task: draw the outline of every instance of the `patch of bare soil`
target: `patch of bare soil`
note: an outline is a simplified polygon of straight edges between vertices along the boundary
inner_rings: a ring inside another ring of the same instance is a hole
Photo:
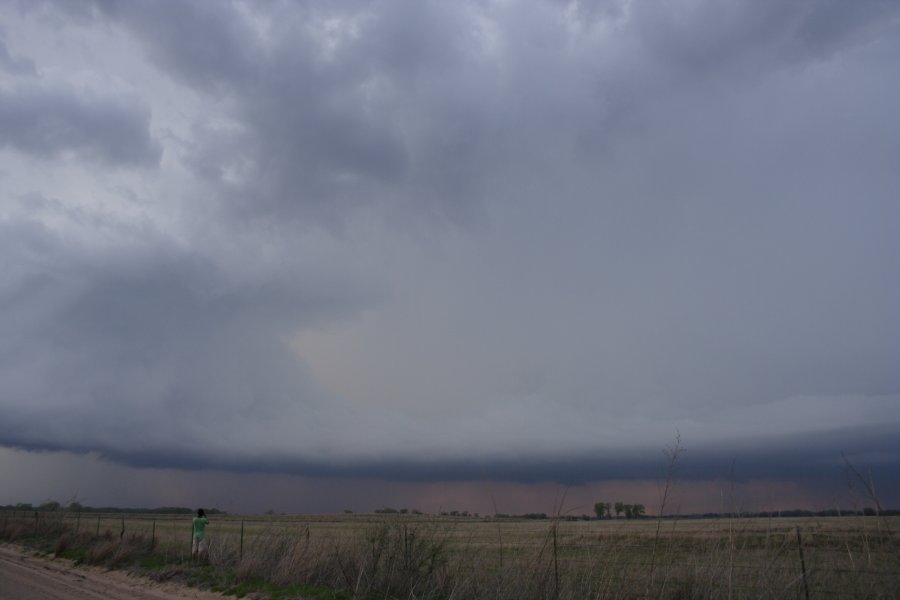
[[[207,591],[197,590],[169,582],[156,582],[119,571],[110,571],[95,567],[80,566],[75,568],[68,560],[56,560],[36,557],[23,548],[3,544],[0,548],[0,600],[211,600],[222,600],[225,596]]]

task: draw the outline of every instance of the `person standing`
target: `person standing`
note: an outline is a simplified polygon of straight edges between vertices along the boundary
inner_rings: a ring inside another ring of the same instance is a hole
[[[205,514],[204,509],[200,508],[197,512],[197,516],[193,518],[192,523],[193,530],[192,543],[192,559],[196,561],[199,558],[204,557],[207,551],[207,543],[205,533],[205,528],[209,521]]]

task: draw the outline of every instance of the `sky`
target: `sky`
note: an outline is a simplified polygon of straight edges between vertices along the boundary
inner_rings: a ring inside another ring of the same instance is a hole
[[[642,501],[652,514],[676,443],[677,508],[686,511],[870,505],[853,470],[874,483],[883,505],[900,506],[900,7],[895,0],[624,0],[296,1],[4,0],[0,2],[0,494],[0,504],[77,498],[86,505],[215,505],[231,511],[337,512],[389,505],[488,512],[589,512],[594,500]]]

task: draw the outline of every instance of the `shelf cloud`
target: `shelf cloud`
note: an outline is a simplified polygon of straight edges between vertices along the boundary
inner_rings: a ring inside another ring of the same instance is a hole
[[[483,480],[568,483],[650,479],[658,473],[662,451],[678,434],[687,449],[682,466],[692,479],[821,480],[838,477],[847,460],[889,482],[900,472],[900,277],[900,206],[898,202],[900,9],[895,2],[749,1],[342,2],[331,3],[103,1],[78,3],[46,1],[0,7],[0,446],[82,453],[137,467],[423,482]]]

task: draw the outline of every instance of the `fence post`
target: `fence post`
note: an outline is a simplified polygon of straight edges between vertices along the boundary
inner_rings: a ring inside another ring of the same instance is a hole
[[[151,544],[150,546],[151,550],[155,548],[155,535],[156,523],[156,519],[154,518],[152,522]]]
[[[100,522],[101,518],[98,514],[97,520],[96,533],[96,537],[99,537],[100,526]]]
[[[559,599],[559,590],[560,586],[559,581],[558,550],[558,533],[559,517],[558,514],[552,528],[553,536],[553,549],[554,571],[554,599]]]
[[[120,541],[123,540],[125,531],[125,523],[124,514],[121,518],[121,526],[120,537]]]
[[[809,594],[807,574],[803,550],[802,543],[801,535],[799,525],[796,529],[797,536],[798,546],[801,564],[803,586],[806,600],[810,598]]]
[[[239,561],[242,561],[243,555],[244,530],[244,521],[242,518],[241,523],[240,537],[239,554]]]

